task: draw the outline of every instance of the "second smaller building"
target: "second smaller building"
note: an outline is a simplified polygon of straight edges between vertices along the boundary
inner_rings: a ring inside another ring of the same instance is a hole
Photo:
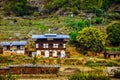
[[[13,41],[9,42],[1,42],[1,44],[0,44],[3,48],[3,54],[8,53],[15,54],[13,53],[21,54],[25,54],[25,47],[27,43],[27,41]]]

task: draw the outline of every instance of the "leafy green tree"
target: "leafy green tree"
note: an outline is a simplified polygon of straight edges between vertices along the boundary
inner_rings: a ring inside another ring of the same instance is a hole
[[[120,44],[120,22],[116,21],[115,21],[111,23],[107,26],[106,32],[107,30],[107,36],[108,34],[107,39],[111,45],[115,46],[119,46]]]
[[[99,52],[103,50],[104,48],[106,35],[102,33],[99,29],[91,27],[86,27],[88,28],[85,28],[81,31],[79,31],[77,37],[76,37],[78,42],[79,42],[80,47],[85,50],[87,50]]]
[[[70,35],[70,43],[72,44],[76,44],[77,43],[76,39],[77,35],[77,32],[71,32]]]

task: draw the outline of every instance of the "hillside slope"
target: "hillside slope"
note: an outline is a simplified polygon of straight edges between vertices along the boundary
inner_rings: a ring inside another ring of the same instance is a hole
[[[34,16],[37,11],[40,15],[44,16],[45,15],[53,14],[58,15],[60,14],[65,15],[67,13],[71,13],[78,14],[87,10],[92,10],[94,11],[95,9],[95,12],[101,10],[99,9],[104,9],[102,10],[107,9],[105,10],[106,12],[108,8],[108,12],[117,11],[115,10],[120,10],[120,1],[118,0],[110,1],[112,0],[102,0],[94,1],[94,2],[91,0],[84,0],[84,1],[82,0],[78,1],[80,0],[71,1],[73,0],[66,1],[68,0],[27,0],[27,5],[32,6],[28,8],[31,10],[27,12],[30,13],[26,15],[31,16],[31,15]],[[4,14],[8,13],[9,9],[12,11],[10,8],[10,6],[8,6],[7,6],[8,11],[5,12],[3,11],[5,6],[11,3],[10,2],[9,0],[0,0],[0,16],[4,15]],[[19,3],[15,2],[17,3],[15,6],[11,6],[12,7],[16,9],[17,11],[21,11],[23,6],[22,7],[21,2]],[[14,14],[16,13],[12,13],[12,17]],[[13,1],[13,3],[15,3],[14,0]],[[15,12],[14,9],[13,11]],[[24,4],[23,2],[22,4]],[[8,14],[7,16],[9,16]],[[107,2],[104,2],[105,1]],[[18,8],[15,8],[16,7]],[[18,9],[20,10],[17,10]]]

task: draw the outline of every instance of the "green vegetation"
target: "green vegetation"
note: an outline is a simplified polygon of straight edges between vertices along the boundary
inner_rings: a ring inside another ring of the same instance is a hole
[[[106,35],[102,33],[99,29],[90,27],[86,28],[82,29],[84,30],[78,32],[77,38],[77,42],[78,41],[80,46],[82,46],[80,47],[84,49],[82,50],[88,50],[92,51],[99,52],[103,50],[105,45],[105,41]]]
[[[81,13],[82,12],[90,11],[96,14],[96,16],[100,17],[101,15],[102,17],[103,12],[106,12],[110,10],[108,9],[112,6],[110,5],[117,4],[119,5],[120,1],[118,0],[110,1],[112,0],[96,0],[98,1],[90,0],[73,0],[75,1],[71,0],[45,0],[40,2],[44,2],[41,4],[39,4],[39,8],[42,5],[44,5],[44,9],[43,7],[42,10],[41,9],[40,14],[45,15],[50,14],[55,15],[53,14],[59,15],[74,14],[76,15]],[[2,1],[1,4],[3,9],[4,7],[5,15],[10,16],[10,15],[15,16],[33,15],[37,17],[39,16],[39,13],[35,13],[38,12],[38,7],[35,7],[32,6],[34,5],[36,6],[35,2],[34,4],[33,2],[33,5],[32,5],[29,5],[29,0],[16,0],[18,1],[12,0],[4,0],[6,1]],[[8,5],[5,5],[6,4]]]
[[[17,77],[10,74],[6,74],[8,75],[0,75],[0,80],[17,80]]]
[[[57,0],[51,1],[47,0],[48,2],[47,4],[46,2],[45,8],[49,10],[49,13],[55,12],[59,10],[60,12],[61,10],[61,14],[64,14],[66,12],[72,12],[74,14],[78,14],[79,12],[79,10],[84,10],[82,11],[86,10],[89,10],[97,14],[97,16],[100,16],[102,12],[102,10],[108,10],[108,9],[112,3],[116,3],[120,1],[103,0],[96,0],[98,1],[90,0],[74,0],[76,1],[70,0]]]
[[[82,72],[82,68],[80,71],[83,73],[73,75],[68,78],[70,80],[110,80],[103,72],[104,68],[108,66],[120,66],[120,59],[113,60],[109,59],[100,59],[104,57],[102,56],[95,56],[89,57],[87,53],[91,52],[97,54],[97,53],[101,53],[103,50],[108,51],[115,51],[116,53],[120,51],[120,22],[116,20],[120,20],[120,14],[116,11],[120,9],[119,4],[120,6],[120,0],[44,0],[46,2],[42,2],[40,6],[39,4],[39,9],[38,8],[38,7],[33,7],[27,3],[29,3],[28,0],[4,0],[0,2],[0,34],[0,42],[10,40],[8,39],[12,34],[13,40],[27,40],[28,38],[30,44],[28,44],[27,50],[29,50],[33,51],[34,50],[29,48],[34,48],[34,42],[30,41],[32,35],[35,34],[55,33],[58,34],[66,34],[70,35],[70,40],[66,47],[68,52],[70,53],[70,58],[60,59],[62,58],[49,58],[37,57],[35,54],[35,57],[29,57],[25,55],[0,55],[0,67],[7,66],[10,64],[58,64],[62,66],[68,66],[72,67],[73,66],[78,68],[82,67],[86,67],[91,69],[89,73]],[[11,74],[7,74],[9,75],[0,76],[0,80],[15,80],[15,79]],[[115,77],[119,78],[120,74],[120,72],[119,71],[115,71]],[[92,73],[92,71],[96,71],[94,70],[98,70],[94,73]],[[100,73],[96,73],[100,71],[102,72]],[[2,12],[4,15],[1,16]],[[38,0],[38,1],[42,1],[42,0]],[[43,6],[45,7],[40,7],[41,6]],[[83,53],[84,55],[81,54]]]
[[[110,44],[114,46],[119,46],[120,44],[120,22],[115,22],[117,21],[113,22],[107,26],[107,29],[106,29],[108,36],[107,38]]]
[[[77,35],[77,32],[71,32],[70,35],[70,43],[73,44],[77,44],[78,43],[76,39]]]
[[[81,73],[73,75],[68,78],[68,80],[111,80],[109,77],[104,74],[99,73],[97,72],[98,73],[93,72],[87,73],[83,72],[85,73]]]
[[[103,50],[108,51],[120,51],[120,47],[118,46],[119,47],[115,47],[109,48],[111,47],[105,47],[105,49]]]
[[[90,26],[89,21],[87,20],[81,19],[69,18],[65,20],[65,23],[66,27],[67,27],[75,31],[77,31],[81,30],[86,27]]]
[[[32,64],[35,65],[37,62],[37,57],[35,53]]]
[[[18,1],[14,0],[11,0],[6,3],[8,4],[4,6],[4,9],[6,13],[6,15],[10,15],[14,14],[17,16],[23,16],[27,14],[28,14],[29,10],[29,5],[27,4],[27,0],[16,0]],[[13,14],[11,14],[11,13],[12,13]]]
[[[90,60],[86,62],[85,65],[93,68],[103,66],[110,66],[108,67],[116,66],[120,66],[119,63],[112,61],[96,61]]]

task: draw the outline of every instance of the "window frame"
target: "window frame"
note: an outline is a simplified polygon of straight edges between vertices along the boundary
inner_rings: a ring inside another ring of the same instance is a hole
[[[53,48],[58,48],[59,44],[55,43],[53,44]]]
[[[49,47],[48,43],[44,43],[43,46],[43,48],[49,48]]]

